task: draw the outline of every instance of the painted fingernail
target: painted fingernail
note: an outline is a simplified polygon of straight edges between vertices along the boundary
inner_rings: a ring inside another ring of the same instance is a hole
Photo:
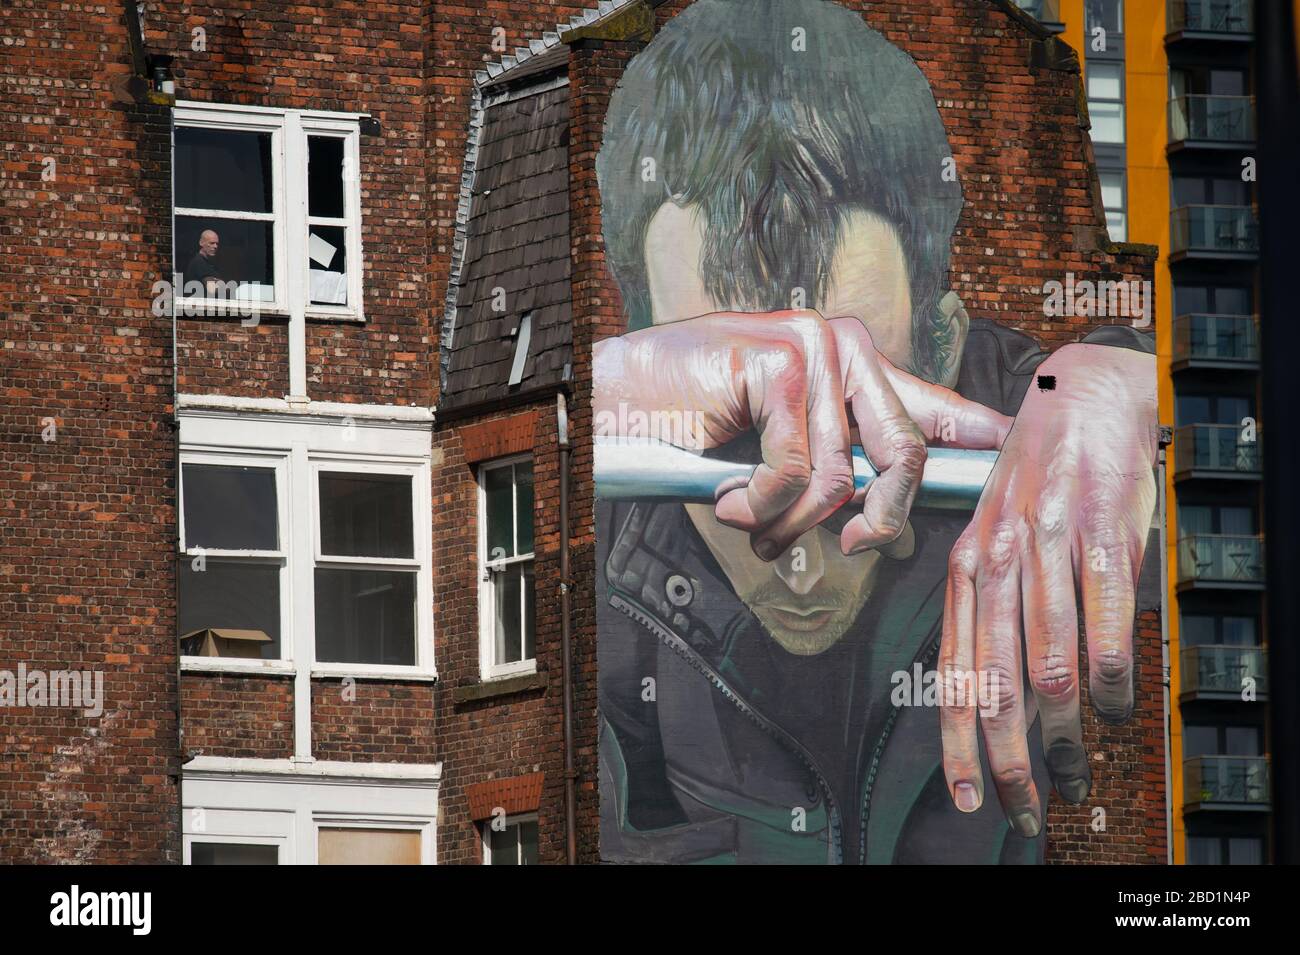
[[[954,788],[956,806],[961,812],[969,813],[978,810],[980,806],[980,800],[978,792],[973,784],[968,782],[959,782]]]
[[[1040,823],[1034,814],[1028,810],[1019,810],[1011,814],[1010,821],[1013,828],[1022,836],[1028,838],[1036,837],[1040,831]]]
[[[754,546],[755,553],[764,561],[771,561],[778,555],[779,548],[775,541],[768,539],[758,541]]]
[[[1074,779],[1058,780],[1056,786],[1058,793],[1067,801],[1074,804],[1081,804],[1090,792],[1090,785],[1088,780],[1080,778],[1072,778]]]

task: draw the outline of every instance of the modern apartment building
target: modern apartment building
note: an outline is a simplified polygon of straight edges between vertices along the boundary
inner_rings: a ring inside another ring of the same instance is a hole
[[[1257,217],[1254,196],[1256,138],[1252,72],[1253,20],[1250,0],[1053,0],[1021,4],[1060,31],[1084,61],[1091,132],[1111,237],[1158,245],[1155,319],[1160,367],[1161,421],[1173,429],[1165,463],[1168,677],[1171,845],[1174,863],[1253,864],[1267,861],[1270,803],[1269,783],[1267,630],[1263,613],[1264,569],[1261,461],[1264,446],[1257,409],[1260,338],[1256,303]]]

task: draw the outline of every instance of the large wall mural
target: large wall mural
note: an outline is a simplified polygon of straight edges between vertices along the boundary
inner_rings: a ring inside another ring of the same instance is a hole
[[[822,0],[700,0],[673,19],[629,65],[609,105],[598,171],[608,261],[624,298],[629,330],[595,346],[594,419],[596,435],[602,858],[622,862],[1040,862],[1048,798],[1084,803],[1093,785],[1080,727],[1079,646],[1085,642],[1092,708],[1107,722],[1125,721],[1134,704],[1132,637],[1136,589],[1156,497],[1155,363],[1150,339],[1126,326],[1107,325],[1047,356],[1027,334],[970,317],[949,283],[950,246],[964,201],[935,97],[918,65],[851,11]]]

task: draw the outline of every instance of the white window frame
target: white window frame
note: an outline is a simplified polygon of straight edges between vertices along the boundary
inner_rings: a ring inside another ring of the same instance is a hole
[[[426,674],[433,674],[432,618],[432,552],[431,533],[432,521],[429,502],[431,476],[426,465],[329,454],[311,454],[310,518],[313,544],[310,571],[313,581],[313,600],[315,570],[322,567],[343,567],[361,570],[413,570],[416,579],[415,664],[409,667],[375,664],[325,662],[316,660],[314,627],[312,635],[312,668],[314,674],[326,676],[368,675],[383,676],[405,669]],[[321,548],[319,482],[321,472],[361,474],[399,475],[409,477],[411,486],[413,558],[386,558],[325,555]]]
[[[192,864],[192,843],[277,844],[279,865],[317,865],[320,827],[403,829],[421,833],[421,865],[436,865],[436,840],[441,763],[427,764],[355,763],[319,762],[307,769],[288,760],[239,759],[199,756],[184,766],[181,791],[184,864]]]
[[[1119,105],[1118,119],[1120,134],[1120,139],[1114,140],[1097,138],[1095,131],[1091,133],[1094,143],[1115,146],[1121,146],[1127,144],[1127,89],[1126,60],[1095,59],[1087,62],[1085,70],[1084,84],[1090,119],[1095,112],[1094,106],[1101,104]],[[1119,93],[1116,98],[1094,96],[1090,86],[1091,72],[1098,69],[1103,71],[1118,70]]]
[[[303,413],[289,415],[209,408],[199,411],[181,411],[180,462],[277,467],[277,504],[283,568],[281,582],[281,660],[268,660],[182,656],[181,669],[210,672],[274,672],[296,674],[301,678],[386,678],[434,682],[437,678],[434,644],[431,489],[431,429],[415,415],[407,427],[391,419],[405,409],[357,405],[327,416]],[[408,666],[316,661],[315,652],[314,575],[319,553],[318,475],[321,470],[410,475],[412,488],[414,559],[360,558],[363,565],[416,567],[416,663]],[[182,496],[178,524],[178,553],[192,560],[198,549],[185,550]],[[295,736],[309,738],[309,707],[296,727]],[[200,405],[212,399],[182,395],[177,398],[181,405]],[[300,688],[309,703],[310,682]],[[204,550],[209,559],[227,552]]]
[[[179,456],[178,491],[178,530],[180,559],[191,561],[201,556],[206,560],[236,559],[241,562],[258,563],[279,562],[280,630],[280,655],[272,659],[217,658],[185,655],[181,657],[182,666],[206,669],[219,667],[216,661],[222,660],[241,669],[284,669],[276,666],[277,662],[292,662],[294,655],[290,592],[291,582],[288,485],[288,454],[273,454],[235,449],[220,452],[182,449]],[[271,469],[275,475],[278,549],[273,551],[220,549],[189,546],[184,527],[184,500],[185,492],[184,469],[187,464]]]
[[[536,644],[533,657],[502,664],[495,663],[495,633],[496,603],[492,575],[516,564],[532,562],[536,573],[536,524],[534,520],[534,549],[527,554],[496,560],[489,560],[487,550],[487,503],[486,480],[489,471],[525,463],[534,464],[534,483],[536,479],[535,463],[532,455],[526,453],[481,462],[477,467],[478,496],[478,543],[480,646],[480,671],[483,681],[500,679],[536,672]],[[514,507],[511,516],[517,515],[517,483],[512,481]],[[526,626],[523,612],[524,592],[521,587],[521,625]],[[518,549],[517,526],[515,532],[515,548]],[[536,640],[536,628],[534,623],[534,640]]]
[[[491,826],[492,820],[488,819],[483,821],[481,828],[482,865],[491,865],[491,836],[492,830]],[[528,822],[539,823],[539,814],[535,811],[510,815],[506,815],[505,820],[506,828]],[[520,844],[517,838],[516,843],[518,853]],[[540,852],[540,831],[539,833],[539,854]]]
[[[362,259],[359,138],[361,114],[248,107],[187,101],[177,104],[174,113],[174,125],[217,130],[271,133],[272,168],[272,213],[251,213],[173,206],[172,215],[273,222],[275,295],[273,302],[238,301],[237,305],[257,314],[304,316],[315,319],[365,321],[362,302],[364,263]],[[311,304],[310,300],[308,237],[310,225],[331,225],[344,227],[347,270],[347,305]],[[343,166],[344,217],[339,219],[308,216],[308,137],[316,136],[344,139]],[[187,310],[201,314],[231,314],[231,301],[217,298],[183,296],[183,287],[173,291],[175,314],[183,316]]]

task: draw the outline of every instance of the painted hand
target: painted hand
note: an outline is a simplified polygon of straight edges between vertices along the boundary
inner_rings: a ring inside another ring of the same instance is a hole
[[[722,485],[714,509],[719,522],[748,531],[753,551],[764,560],[773,560],[807,530],[823,521],[854,496],[850,449],[856,436],[880,475],[863,496],[862,509],[840,530],[840,546],[845,555],[888,544],[902,533],[922,475],[927,441],[974,449],[997,449],[1012,423],[1009,418],[899,370],[878,354],[864,325],[854,317],[826,320],[811,310],[767,313],[719,313],[650,328],[597,343],[594,358],[594,410],[599,419],[624,421],[636,415],[691,422],[687,444],[698,451],[716,447],[753,428],[759,432],[763,460],[751,478]]]
[[[1077,344],[1063,347],[1039,367],[1040,376],[1056,377],[1052,391],[1032,384],[967,530],[957,540],[950,558],[940,661],[941,686],[956,686],[948,677],[976,672],[999,689],[996,711],[981,700],[979,719],[998,796],[1013,828],[1024,836],[1036,836],[1042,825],[1042,803],[1033,781],[1026,736],[1034,701],[1041,715],[1044,750],[1055,789],[1069,802],[1080,803],[1090,792],[1090,774],[1081,738],[1076,583],[1082,596],[1093,710],[1107,723],[1126,722],[1133,708],[1133,627],[1136,586],[1154,506],[1158,432],[1154,356],[1118,347]],[[976,728],[976,707],[945,704],[941,717],[945,775],[954,804],[966,813],[979,809],[984,797]],[[1028,672],[1034,700],[1026,701],[1022,683],[1022,669]],[[943,703],[960,702],[960,697],[944,696]]]

